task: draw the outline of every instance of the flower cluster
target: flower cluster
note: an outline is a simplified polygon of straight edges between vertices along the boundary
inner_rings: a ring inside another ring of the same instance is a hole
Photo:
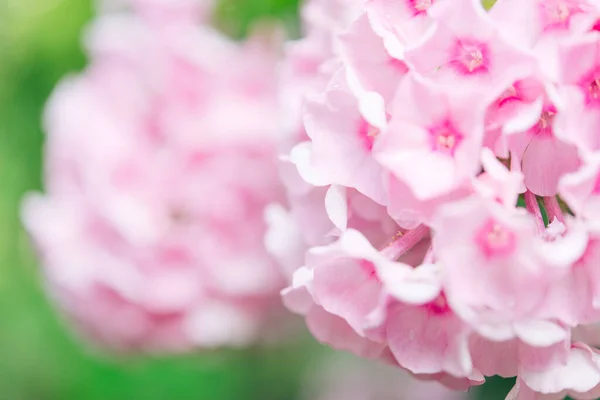
[[[311,332],[320,342],[405,369],[417,377],[460,389],[483,383],[487,375],[518,377],[508,400],[594,399],[600,392],[600,282],[600,62],[600,0],[498,0],[488,12],[478,0],[310,0],[303,9],[305,38],[288,44],[282,62],[262,36],[236,44],[206,25],[212,2],[197,0],[100,0],[102,13],[86,39],[92,63],[82,75],[65,80],[54,93],[46,112],[46,194],[27,198],[22,217],[42,256],[49,289],[62,309],[94,341],[122,350],[179,351],[199,346],[240,345],[253,340],[277,307],[280,288],[286,307],[304,316]]]
[[[600,320],[600,32],[600,3],[594,0],[498,0],[488,12],[478,0],[314,0],[305,6],[306,38],[289,46],[280,91],[290,110],[289,154],[282,160],[281,174],[288,190],[287,204],[268,208],[269,231],[265,244],[293,275],[291,286],[283,291],[284,303],[293,311],[304,315],[314,337],[334,347],[397,365],[418,376],[461,389],[482,383],[487,375],[519,377],[509,399],[590,399],[600,397],[600,352],[594,349],[599,337],[595,326]]]
[[[285,282],[275,262],[262,246],[266,227],[263,217],[264,206],[284,196],[277,174],[277,125],[271,122],[277,110],[277,95],[274,80],[277,56],[262,37],[254,37],[243,43],[235,43],[189,16],[192,9],[199,16],[198,0],[138,0],[130,2],[104,2],[106,13],[93,24],[86,41],[91,60],[87,71],[60,84],[49,102],[45,118],[46,138],[45,195],[31,195],[24,204],[23,219],[41,254],[49,292],[87,338],[110,348],[127,351],[184,351],[198,346],[243,345],[254,339],[269,317],[280,306],[279,293]]]

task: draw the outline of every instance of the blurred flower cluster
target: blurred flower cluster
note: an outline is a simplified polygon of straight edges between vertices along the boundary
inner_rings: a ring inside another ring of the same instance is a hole
[[[479,0],[310,0],[302,6],[303,38],[283,43],[278,29],[260,30],[242,42],[233,42],[210,25],[212,2],[197,0],[104,0],[85,41],[91,60],[86,71],[59,84],[46,111],[46,194],[27,197],[22,217],[40,252],[49,290],[65,313],[90,340],[123,351],[187,351],[194,348],[247,345],[259,339],[282,318],[281,304],[303,317],[314,338],[330,346],[397,367],[422,380],[435,380],[460,391],[483,383],[488,376],[518,377],[508,400],[596,399],[600,392],[600,290],[600,0],[499,0],[487,11]],[[343,385],[332,398],[352,398]],[[425,398],[453,398],[443,392]]]
[[[233,42],[202,22],[207,14],[196,1],[135,0],[129,5],[105,4],[106,14],[100,15],[87,33],[86,44],[91,60],[85,73],[62,81],[51,98],[46,113],[46,195],[28,197],[24,207],[24,222],[34,237],[43,259],[50,292],[69,316],[95,341],[121,350],[182,351],[199,346],[242,345],[254,340],[270,313],[277,312],[278,293],[285,281],[272,257],[265,251],[262,238],[267,228],[262,215],[264,206],[284,195],[276,173],[277,126],[272,120],[277,111],[274,76],[276,58],[265,37],[256,36],[241,44]]]

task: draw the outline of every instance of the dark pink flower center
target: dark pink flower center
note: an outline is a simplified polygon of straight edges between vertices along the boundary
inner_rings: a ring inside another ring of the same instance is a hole
[[[549,138],[553,137],[552,126],[555,116],[556,112],[556,108],[552,105],[544,107],[537,124],[532,128],[531,133],[535,136],[541,138]]]
[[[379,280],[375,267],[373,263],[367,260],[360,260],[360,266],[363,271],[368,277],[370,279],[375,280]]]
[[[454,128],[450,121],[446,121],[438,126],[435,126],[429,129],[430,135],[430,142],[433,150],[453,157],[457,148],[463,140],[463,135]]]
[[[475,239],[484,255],[488,258],[505,256],[510,254],[516,249],[516,237],[514,233],[506,227],[493,219],[488,219],[476,234],[476,238]]]
[[[460,74],[471,75],[485,73],[489,71],[489,53],[486,45],[478,41],[469,39],[462,39],[457,41],[452,53],[452,59],[450,63]]]
[[[435,0],[408,0],[409,8],[410,6],[413,10],[415,16],[421,14],[426,14],[428,9],[430,8],[434,1]]]
[[[389,66],[396,70],[397,72],[402,73],[408,73],[409,69],[405,62],[397,59],[395,58],[390,57],[389,62]]]
[[[564,29],[569,27],[570,19],[574,14],[581,12],[580,1],[578,0],[545,0],[540,3],[540,7],[541,19],[545,30],[558,29]]]
[[[437,314],[444,314],[450,311],[450,307],[449,306],[446,298],[444,294],[442,293],[434,300],[430,303],[426,305],[430,313]]]
[[[371,125],[362,117],[359,122],[358,133],[364,149],[368,151],[372,150],[376,137],[380,134],[380,130],[377,128]]]
[[[595,100],[599,99],[600,93],[600,77],[594,77],[594,79],[590,82],[588,86],[589,96]]]
[[[579,86],[583,92],[586,99],[586,103],[589,105],[600,105],[600,65],[593,70],[584,76],[580,81]]]

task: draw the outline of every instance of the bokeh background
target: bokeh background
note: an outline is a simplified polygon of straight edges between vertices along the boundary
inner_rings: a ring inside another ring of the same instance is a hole
[[[185,400],[189,399],[226,400],[288,400],[299,399],[307,369],[318,368],[319,360],[333,352],[313,342],[307,334],[274,347],[223,351],[164,358],[152,357],[140,358],[108,356],[83,346],[66,328],[45,295],[34,255],[19,221],[19,202],[25,192],[41,189],[41,168],[43,137],[40,118],[45,101],[60,78],[67,74],[81,70],[86,62],[81,46],[81,34],[86,24],[93,16],[92,0],[0,0],[0,400],[106,400]],[[215,21],[222,29],[235,38],[242,38],[253,21],[261,19],[276,19],[287,26],[291,35],[298,35],[297,0],[221,0],[217,7]],[[473,391],[470,397],[485,400],[503,399],[513,382],[492,378],[486,385]]]

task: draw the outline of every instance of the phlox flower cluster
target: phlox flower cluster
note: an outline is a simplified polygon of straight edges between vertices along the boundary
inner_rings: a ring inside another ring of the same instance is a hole
[[[282,293],[287,308],[302,315],[315,338],[334,347],[396,365],[421,378],[438,380],[450,387],[463,389],[483,383],[486,376],[519,377],[508,400],[593,399],[600,397],[600,353],[593,347],[598,344],[600,311],[600,2],[593,0],[499,0],[487,11],[478,0],[313,0],[304,7],[305,38],[289,44],[281,72],[280,97],[287,106],[286,152],[279,171],[288,193],[287,200],[266,210],[270,227],[265,243],[293,281]]]
[[[311,332],[319,341],[402,369],[423,380],[434,380],[456,390],[482,384],[487,376],[518,377],[508,400],[596,399],[600,392],[600,249],[600,0],[499,0],[487,11],[478,0],[309,0],[302,11],[304,38],[287,44],[281,61],[267,38],[257,35],[237,44],[209,27],[210,0],[100,0],[101,13],[85,37],[91,65],[81,74],[67,79],[54,92],[45,114],[46,142],[45,195],[29,195],[23,207],[23,220],[40,253],[49,292],[86,337],[118,350],[183,351],[198,347],[247,344],[268,328],[269,316],[277,312],[280,290],[287,309],[304,316]]]
[[[280,304],[279,292],[285,283],[274,259],[264,250],[264,206],[284,195],[276,171],[277,126],[271,122],[278,105],[273,77],[277,58],[265,39],[257,35],[240,44],[232,41],[202,22],[207,17],[203,2],[188,0],[137,0],[129,2],[102,2],[104,13],[94,22],[85,39],[91,63],[82,74],[65,79],[51,97],[45,115],[45,194],[29,195],[23,207],[23,220],[41,255],[46,284],[54,300],[83,335],[97,344],[121,351],[185,351],[200,347],[244,345],[256,339]]]

